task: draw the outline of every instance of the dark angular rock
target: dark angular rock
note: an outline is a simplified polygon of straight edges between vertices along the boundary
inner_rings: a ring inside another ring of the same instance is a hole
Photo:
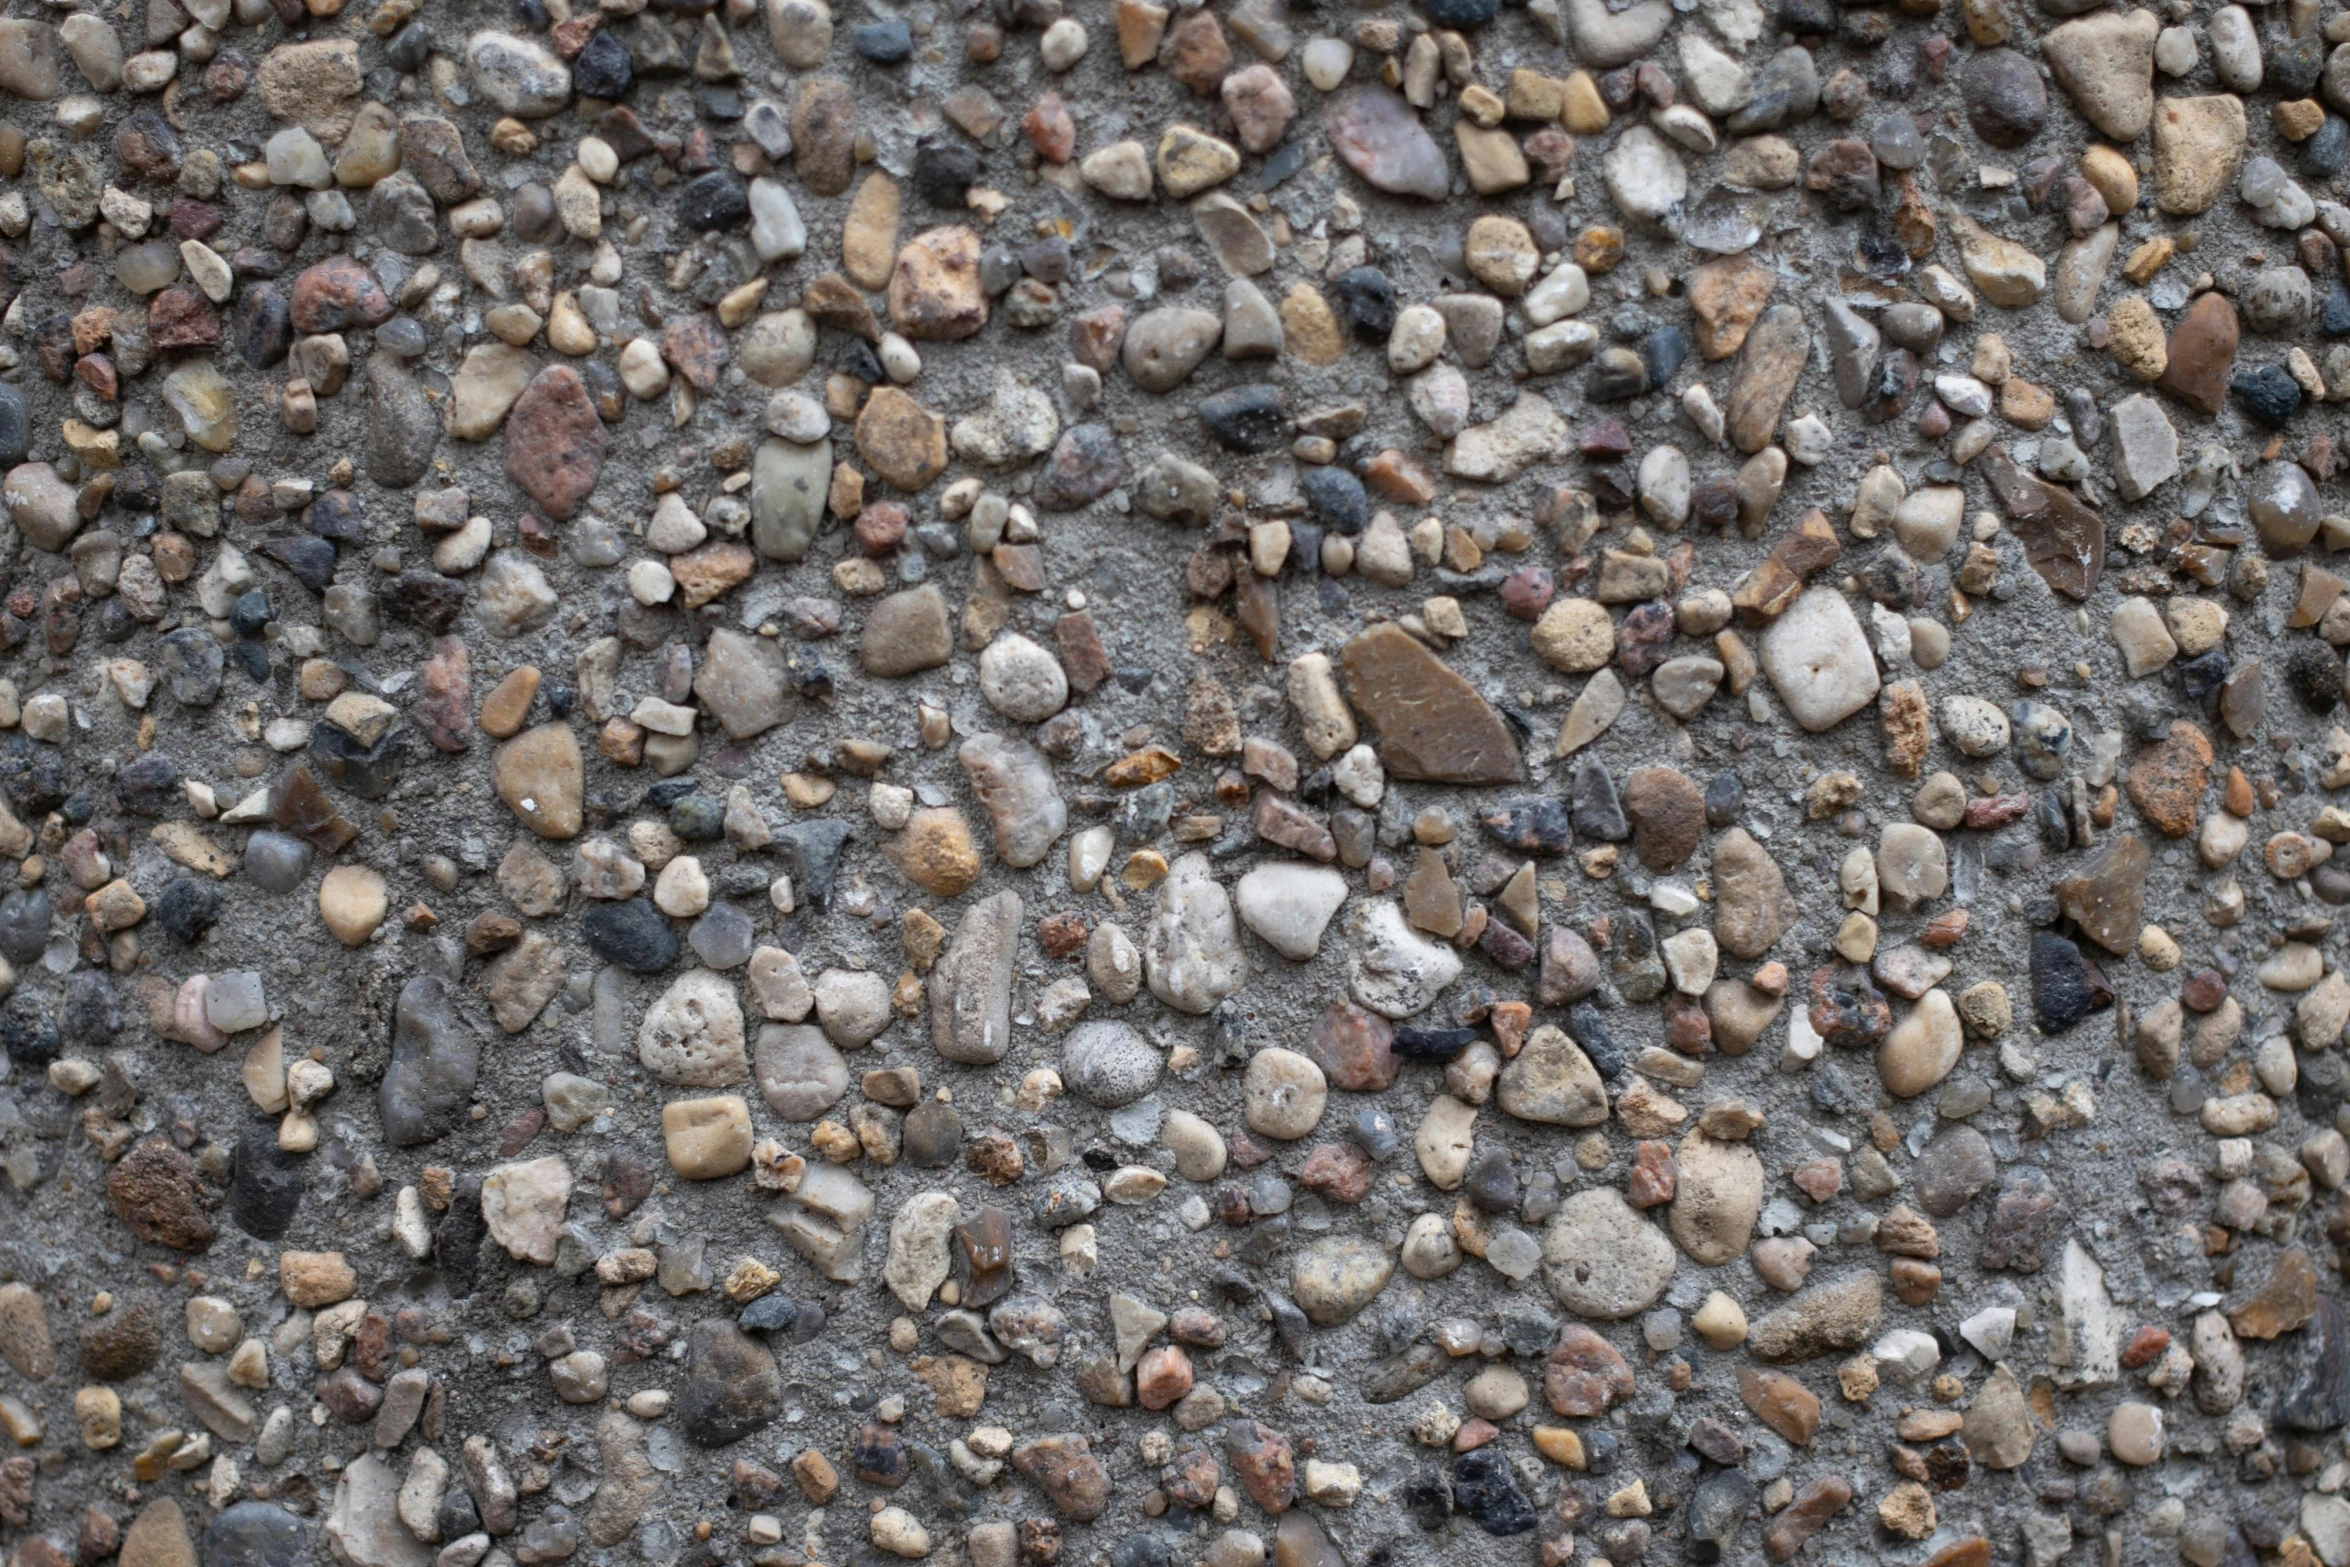
[[[1360,341],[1383,345],[1391,335],[1399,309],[1395,286],[1384,272],[1374,267],[1362,266],[1348,270],[1332,281],[1331,290],[1340,314]]]
[[[709,1449],[729,1445],[765,1427],[782,1412],[783,1390],[775,1359],[765,1347],[742,1332],[732,1321],[707,1317],[693,1326],[688,1341],[687,1373],[677,1402],[677,1420],[686,1437],[698,1446]]]
[[[1488,1535],[1497,1536],[1515,1535],[1535,1528],[1536,1513],[1510,1469],[1505,1449],[1498,1445],[1488,1445],[1463,1454],[1454,1461],[1453,1499],[1456,1510],[1470,1515]]]
[[[607,29],[600,29],[591,35],[586,45],[572,61],[573,84],[577,92],[584,96],[615,101],[626,95],[634,82],[634,68],[627,48],[615,34]]]
[[[2302,1332],[2292,1365],[2291,1380],[2279,1396],[2273,1423],[2288,1430],[2316,1433],[2334,1430],[2350,1420],[2350,1322],[2339,1299],[2331,1294],[2319,1294],[2316,1313]]]
[[[228,1202],[229,1215],[238,1228],[257,1240],[281,1240],[292,1227],[306,1189],[308,1156],[285,1151],[278,1146],[276,1123],[258,1118],[249,1120],[236,1145]]]
[[[1036,483],[1034,494],[1037,504],[1046,511],[1063,512],[1078,510],[1104,495],[1123,481],[1126,472],[1115,436],[1108,425],[1091,423],[1073,426],[1062,434]]]
[[[852,832],[847,822],[829,818],[789,824],[776,833],[773,847],[792,877],[795,893],[819,909],[826,907],[832,894],[841,858]]]
[[[1326,526],[1343,535],[1352,536],[1359,533],[1368,520],[1369,506],[1363,483],[1352,472],[1334,465],[1308,467],[1300,477],[1300,488],[1316,515]]]
[[[681,221],[698,232],[712,232],[741,227],[748,223],[750,215],[747,188],[739,177],[723,169],[701,175],[685,184],[678,196],[678,211]]]
[[[207,707],[221,695],[225,656],[220,641],[202,626],[187,626],[166,635],[158,645],[157,669],[166,691],[184,707]]]

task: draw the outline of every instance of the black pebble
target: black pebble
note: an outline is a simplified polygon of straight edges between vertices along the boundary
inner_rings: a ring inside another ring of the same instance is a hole
[[[1235,452],[1254,453],[1268,451],[1286,439],[1290,421],[1282,405],[1280,388],[1271,384],[1242,385],[1211,394],[1196,405],[1201,418],[1220,445]]]
[[[1339,276],[1331,285],[1341,313],[1351,326],[1357,338],[1367,342],[1384,344],[1390,335],[1399,310],[1395,288],[1390,279],[1377,268],[1364,266],[1351,269]]]
[[[196,943],[217,922],[221,911],[220,893],[210,883],[181,876],[165,887],[156,904],[156,917],[167,932],[183,943]]]
[[[675,962],[680,944],[670,921],[647,899],[641,897],[620,902],[604,903],[590,911],[583,922],[583,933],[592,951],[605,960],[638,973],[659,973]]]
[[[746,188],[740,178],[723,169],[702,175],[687,183],[680,192],[678,209],[681,219],[690,227],[703,233],[740,227],[748,223],[750,214]]]
[[[306,1188],[307,1156],[287,1152],[278,1146],[276,1123],[257,1119],[248,1123],[236,1146],[228,1203],[231,1218],[243,1232],[261,1241],[281,1239],[292,1227]]]
[[[2247,414],[2272,428],[2282,428],[2298,410],[2302,397],[2301,388],[2281,365],[2267,364],[2240,370],[2232,379],[2230,388],[2240,406]]]

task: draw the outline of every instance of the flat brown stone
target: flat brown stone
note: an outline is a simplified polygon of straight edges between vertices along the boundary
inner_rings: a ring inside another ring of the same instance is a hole
[[[1342,655],[1349,702],[1378,733],[1379,751],[1387,771],[1397,778],[1465,784],[1492,784],[1518,781],[1522,772],[1517,740],[1502,717],[1462,678],[1400,627],[1381,624],[1348,641]]]
[[[1821,1408],[1819,1398],[1789,1373],[1740,1367],[1738,1377],[1740,1398],[1760,1420],[1789,1442],[1806,1447],[1818,1430]]]
[[[2051,588],[2076,600],[2086,601],[2095,590],[2105,564],[2105,533],[2101,516],[2062,486],[2051,484],[2016,468],[2003,448],[1993,448],[1978,458],[1975,465],[2008,515],[2011,530],[2023,546],[2029,562]]]
[[[1798,1492],[1793,1503],[1770,1521],[1763,1534],[1765,1551],[1772,1561],[1783,1563],[1793,1558],[1806,1542],[1852,1499],[1852,1488],[1842,1477],[1830,1475],[1816,1478]]]
[[[1729,392],[1726,408],[1728,431],[1737,450],[1751,455],[1771,443],[1781,415],[1810,354],[1810,331],[1800,307],[1784,303],[1767,311],[1745,337],[1738,369]]]
[[[1632,772],[1626,782],[1623,805],[1633,824],[1635,853],[1646,868],[1659,874],[1675,870],[1694,853],[1705,832],[1704,795],[1688,777],[1669,767],[1648,767]]]
[[[2240,340],[2240,328],[2233,302],[2217,292],[2205,292],[2182,314],[2167,341],[2168,362],[2156,385],[2207,416],[2217,416],[2224,402]]]
[[[2076,874],[2059,880],[2056,890],[2061,911],[2080,926],[2083,932],[2111,954],[2125,955],[2135,948],[2143,918],[2145,881],[2151,856],[2143,840],[2126,832],[2103,849],[2097,857]]]

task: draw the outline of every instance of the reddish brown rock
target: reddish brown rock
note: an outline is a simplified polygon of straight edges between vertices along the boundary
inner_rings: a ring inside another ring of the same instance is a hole
[[[1192,1361],[1184,1349],[1173,1346],[1159,1346],[1145,1353],[1136,1367],[1136,1400],[1143,1408],[1156,1411],[1168,1409],[1190,1392],[1194,1381]]]
[[[1757,453],[1771,443],[1782,414],[1810,353],[1810,328],[1801,308],[1786,303],[1769,310],[1742,343],[1743,355],[1724,404],[1731,442],[1741,453]]]
[[[712,541],[692,551],[672,558],[669,563],[684,608],[694,609],[711,602],[750,577],[757,561],[751,548],[733,541]]]
[[[2126,955],[2135,948],[2143,918],[2145,883],[2152,860],[2148,848],[2135,834],[2125,833],[2114,840],[2076,874],[2060,879],[2055,888],[2060,910],[2082,928],[2082,932],[2111,954]]]
[[[1288,1438],[1277,1430],[1246,1418],[1230,1421],[1225,1432],[1226,1454],[1243,1489],[1264,1512],[1275,1516],[1287,1510],[1297,1495],[1294,1451]]]
[[[1579,1323],[1570,1323],[1562,1329],[1558,1343],[1549,1354],[1544,1369],[1544,1393],[1554,1413],[1573,1418],[1591,1418],[1605,1413],[1610,1407],[1629,1398],[1637,1388],[1631,1365],[1597,1332]]]
[[[1021,121],[1022,132],[1040,156],[1055,164],[1066,164],[1073,154],[1076,140],[1076,126],[1059,94],[1049,91],[1041,95]]]
[[[504,472],[555,521],[568,520],[595,489],[606,453],[606,433],[582,378],[571,366],[558,364],[542,369],[523,392],[508,417],[504,433]]]
[[[1055,623],[1056,640],[1059,644],[1060,658],[1070,688],[1079,696],[1089,693],[1111,676],[1112,666],[1090,611],[1080,610],[1061,615]]]
[[[348,255],[334,255],[314,264],[296,277],[291,293],[288,312],[293,326],[303,333],[322,334],[380,325],[394,313],[393,302],[368,267]]]
[[[1991,1567],[1991,1542],[1978,1534],[1963,1540],[1955,1540],[1926,1558],[1926,1567]],[[1930,1454],[1927,1461],[1930,1465],[1933,1461]]]
[[[673,322],[663,331],[660,344],[661,357],[681,374],[699,391],[707,393],[716,389],[720,373],[730,357],[725,330],[713,317],[694,313]]]
[[[202,1252],[210,1247],[214,1233],[212,1221],[199,1202],[199,1170],[194,1160],[165,1139],[153,1136],[141,1142],[115,1164],[107,1179],[107,1193],[121,1221],[145,1242],[183,1253]]]
[[[1074,317],[1070,324],[1071,355],[1075,361],[1099,372],[1105,372],[1119,359],[1126,328],[1126,315],[1123,305],[1110,304]]]
[[[465,643],[452,636],[436,640],[433,652],[420,669],[421,690],[411,716],[436,748],[449,753],[465,753],[472,745],[473,723],[470,708],[470,659]]]
[[[1637,1143],[1635,1165],[1627,1180],[1627,1197],[1633,1207],[1643,1209],[1659,1206],[1672,1201],[1677,1190],[1677,1171],[1670,1144],[1660,1140],[1648,1139]]]
[[[2200,729],[2185,720],[2173,721],[2166,740],[2142,753],[2126,774],[2125,787],[2131,799],[2147,822],[2168,837],[2184,837],[2194,830],[2215,754],[2210,742]]]
[[[1352,1144],[1323,1144],[1316,1147],[1302,1166],[1299,1177],[1301,1183],[1330,1201],[1350,1205],[1360,1202],[1367,1193],[1377,1170],[1366,1153]]]
[[[1110,1492],[1110,1476],[1102,1464],[1091,1452],[1089,1439],[1079,1433],[1043,1436],[1014,1449],[1011,1460],[1020,1473],[1040,1488],[1063,1516],[1077,1522],[1091,1522],[1105,1510]]]
[[[1773,1562],[1783,1563],[1791,1559],[1813,1535],[1850,1502],[1853,1493],[1850,1484],[1841,1477],[1827,1474],[1806,1484],[1788,1507],[1771,1520],[1764,1532],[1764,1549]]]
[[[1393,1028],[1389,1021],[1345,999],[1332,1002],[1316,1017],[1304,1045],[1304,1051],[1324,1073],[1330,1087],[1345,1092],[1381,1093],[1393,1083],[1402,1063],[1392,1052]]]
[[[1165,32],[1157,57],[1160,67],[1195,92],[1204,96],[1214,94],[1233,67],[1234,56],[1220,21],[1212,11],[1204,8],[1190,14]]]
[[[2216,416],[2224,404],[2240,339],[2240,326],[2234,305],[2224,294],[2209,290],[2198,297],[2181,316],[2168,338],[2166,367],[2156,385],[2207,416]]]
[[[1817,1397],[1790,1374],[1745,1366],[1738,1371],[1739,1396],[1756,1417],[1788,1441],[1799,1446],[1809,1445],[1818,1428],[1822,1408]]]
[[[222,339],[220,318],[208,299],[199,290],[187,285],[180,285],[157,292],[148,304],[148,329],[153,347],[163,350],[182,350],[216,346]]]
[[[2240,1338],[2271,1340],[2305,1326],[2316,1313],[2319,1283],[2308,1250],[2296,1247],[2278,1256],[2269,1277],[2252,1296],[2229,1313],[2229,1324]]]
[[[1390,624],[1373,627],[1347,642],[1342,656],[1348,701],[1377,732],[1380,755],[1389,775],[1401,779],[1471,784],[1516,782],[1522,773],[1517,741],[1508,726],[1475,688],[1400,627]]]

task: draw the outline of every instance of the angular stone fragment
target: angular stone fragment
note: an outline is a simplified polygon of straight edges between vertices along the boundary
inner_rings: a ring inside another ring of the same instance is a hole
[[[2056,893],[2061,911],[2104,949],[2120,957],[2134,950],[2143,918],[2145,882],[2151,861],[2150,850],[2135,834],[2125,833],[2106,846],[2080,871],[2057,882]]]
[[[1740,453],[1757,453],[1772,442],[1781,415],[1810,354],[1810,333],[1803,310],[1791,303],[1771,307],[1745,336],[1738,365],[1724,409],[1731,442]]]
[[[966,911],[948,948],[933,967],[927,980],[932,1046],[944,1059],[969,1065],[988,1065],[1002,1059],[1011,1046],[1010,1001],[1023,907],[1018,893],[1004,890]]]
[[[505,474],[555,521],[569,520],[596,487],[606,454],[606,433],[581,375],[568,365],[556,364],[541,370],[522,393],[507,418],[503,438],[503,458]]]
[[[2169,334],[2164,365],[2156,385],[2205,415],[2217,416],[2224,403],[2240,341],[2241,327],[2234,303],[2225,295],[2210,291],[2198,296],[2180,316]]]
[[[2104,567],[2106,545],[2104,524],[2100,516],[2065,487],[2049,483],[2016,467],[2002,448],[1992,448],[1976,460],[1975,466],[2008,516],[2011,529],[2024,547],[2027,559],[2052,589],[2076,600],[2087,600],[2095,589]]]
[[[2125,774],[2125,789],[2139,811],[2155,829],[2172,838],[2185,837],[2194,830],[2215,754],[2209,740],[2198,727],[2184,720],[2173,721],[2164,741],[2143,751]]]
[[[1378,731],[1381,760],[1391,777],[1463,784],[1511,783],[1522,777],[1517,737],[1474,687],[1398,626],[1371,627],[1348,642],[1342,654],[1348,702]]]

